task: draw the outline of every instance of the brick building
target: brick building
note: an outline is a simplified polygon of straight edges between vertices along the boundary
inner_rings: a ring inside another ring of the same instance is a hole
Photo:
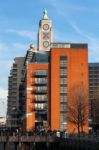
[[[73,103],[71,99],[70,100],[71,95],[71,91],[73,87],[78,85],[82,85],[88,97],[88,48],[87,44],[75,43],[57,43],[53,42],[53,38],[52,21],[48,17],[47,11],[45,10],[42,18],[39,23],[38,38],[38,46],[37,50],[32,44],[26,54],[22,71],[22,77],[20,85],[20,104],[19,108],[21,112],[20,114],[21,124],[21,129],[28,131],[32,131],[34,128],[42,126],[45,128],[49,128],[52,130],[64,130],[66,129],[69,133],[74,131],[77,132],[77,127],[67,121],[67,105]],[[88,116],[84,126],[84,131],[88,133]],[[87,101],[88,103],[88,98]],[[88,111],[88,106],[87,109]]]
[[[25,96],[26,101],[25,110],[24,124],[26,131],[30,131],[37,126],[41,125],[42,126],[47,126],[51,128],[51,130],[55,130],[60,129],[62,130],[67,129],[68,132],[73,132],[76,127],[69,123],[68,124],[67,117],[67,104],[69,103],[73,104],[72,103],[69,98],[71,94],[70,90],[71,92],[72,87],[77,85],[82,84],[85,90],[87,95],[88,95],[88,55],[87,44],[61,43],[53,43],[52,42],[50,51],[43,51],[45,52],[40,51],[34,52],[34,56],[32,62],[27,64],[26,65],[25,85],[25,89],[26,97]],[[88,131],[88,119],[87,117],[86,124],[84,127],[84,131]]]

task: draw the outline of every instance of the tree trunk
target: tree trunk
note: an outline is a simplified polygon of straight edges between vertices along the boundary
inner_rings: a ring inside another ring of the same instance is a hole
[[[83,125],[81,123],[81,131],[83,134]]]
[[[80,139],[80,126],[78,122],[78,136]]]

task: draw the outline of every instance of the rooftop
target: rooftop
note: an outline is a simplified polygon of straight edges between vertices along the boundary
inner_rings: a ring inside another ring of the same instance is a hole
[[[89,63],[89,67],[99,67],[99,63],[98,63],[94,62],[96,63]]]
[[[88,44],[86,43],[51,43],[51,48],[88,48]]]

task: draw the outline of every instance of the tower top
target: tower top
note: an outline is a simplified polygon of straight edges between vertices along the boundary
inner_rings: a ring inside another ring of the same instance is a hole
[[[43,19],[48,19],[48,13],[46,9],[43,11]]]

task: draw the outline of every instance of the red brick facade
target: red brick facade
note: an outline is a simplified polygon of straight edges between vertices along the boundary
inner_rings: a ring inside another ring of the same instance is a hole
[[[52,48],[50,52],[50,60],[49,64],[27,64],[26,71],[27,72],[26,79],[26,114],[27,112],[26,119],[26,130],[32,130],[35,126],[35,121],[36,123],[35,116],[35,110],[34,112],[35,106],[35,101],[34,103],[35,98],[33,92],[35,87],[34,84],[34,80],[35,70],[41,69],[45,69],[48,70],[48,74],[47,79],[48,77],[47,88],[47,97],[48,95],[47,104],[47,123],[51,130],[55,130],[60,129],[60,56],[66,56],[67,60],[67,88],[66,86],[67,90],[68,103],[72,103],[72,101],[68,98],[71,96],[71,92],[72,87],[77,85],[83,83],[83,85],[87,95],[88,95],[88,53],[87,48]],[[67,129],[70,134],[71,131],[72,133],[74,129],[73,125],[67,122]],[[87,132],[88,132],[88,118],[84,127],[84,131]]]

